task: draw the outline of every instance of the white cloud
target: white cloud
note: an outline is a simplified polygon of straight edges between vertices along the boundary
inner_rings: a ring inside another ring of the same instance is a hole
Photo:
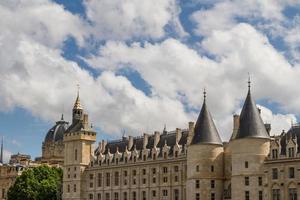
[[[0,26],[1,30],[0,39],[0,46],[3,46],[4,40],[10,39],[13,44],[24,37],[28,37],[36,41],[49,47],[56,47],[61,46],[68,36],[73,36],[79,44],[83,45],[84,40],[87,30],[84,24],[80,18],[63,9],[63,7],[55,3],[45,0],[34,1],[34,0],[21,1],[17,0],[5,0],[0,2]]]
[[[291,124],[296,121],[296,116],[293,114],[275,114],[269,109],[263,106],[259,105],[258,106],[261,110],[261,116],[264,122],[267,123],[271,124],[271,135],[280,135],[283,129],[284,130],[287,132],[291,127]]]
[[[165,29],[166,25],[170,25],[174,27],[178,34],[183,35],[185,34],[178,18],[180,10],[179,6],[177,4],[176,0],[145,0],[142,2],[139,0],[125,0],[121,1],[115,0],[103,0],[99,1],[93,0],[86,0],[85,3],[87,15],[88,19],[92,22],[94,28],[92,33],[102,40],[109,39],[117,39],[150,38],[160,38],[165,36]]]
[[[178,41],[173,39],[168,39],[158,44],[151,44],[147,43],[143,45],[136,43],[130,45],[120,42],[109,42],[99,50],[99,55],[88,59],[87,60],[90,64],[103,70],[108,70],[117,71],[121,68],[130,67],[139,72],[144,79],[151,87],[153,95],[157,95],[161,97],[167,97],[176,101],[183,102],[190,107],[199,109],[202,102],[202,91],[204,86],[208,88],[208,100],[210,107],[218,125],[220,131],[224,138],[228,139],[231,132],[231,114],[239,108],[246,92],[247,72],[252,74],[252,88],[253,95],[258,99],[266,99],[278,103],[283,112],[287,112],[300,113],[300,96],[297,91],[297,85],[300,83],[297,78],[300,74],[299,68],[292,67],[280,53],[269,43],[268,38],[259,32],[252,26],[248,24],[238,24],[228,30],[221,30],[215,31],[212,35],[205,37],[200,46],[206,53],[214,56],[217,60],[213,60],[201,55]],[[274,126],[276,131],[284,122],[281,122]],[[279,120],[279,115],[274,117]]]

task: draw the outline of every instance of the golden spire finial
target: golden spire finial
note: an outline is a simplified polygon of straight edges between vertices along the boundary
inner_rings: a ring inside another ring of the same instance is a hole
[[[82,108],[79,95],[80,86],[81,85],[77,84],[77,96],[74,106],[73,110],[74,109],[82,109]]]

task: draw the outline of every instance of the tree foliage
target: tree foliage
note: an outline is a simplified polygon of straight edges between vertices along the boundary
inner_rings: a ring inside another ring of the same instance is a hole
[[[15,183],[10,188],[7,195],[8,200],[61,200],[62,177],[62,173],[63,175],[62,169],[58,168],[53,168],[46,166],[40,166],[35,168],[29,169],[23,172],[21,176],[17,177]]]

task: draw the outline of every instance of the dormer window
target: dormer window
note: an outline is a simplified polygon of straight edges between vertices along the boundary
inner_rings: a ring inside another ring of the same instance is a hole
[[[276,149],[272,149],[272,159],[277,159],[278,157],[278,150]]]
[[[153,156],[153,160],[156,160],[156,153],[154,153]]]
[[[288,148],[288,156],[291,157],[289,158],[294,157],[294,149],[295,148],[292,147]]]
[[[167,159],[167,152],[164,152],[164,159]]]
[[[178,156],[178,151],[175,151],[175,158],[179,157]]]

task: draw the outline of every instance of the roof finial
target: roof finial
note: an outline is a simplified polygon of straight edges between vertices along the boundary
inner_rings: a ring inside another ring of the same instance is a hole
[[[79,98],[80,85],[78,82],[77,87],[77,95]]]
[[[205,86],[203,91],[204,101],[206,100],[206,90]]]
[[[64,121],[64,114],[62,113],[61,117],[61,121]]]
[[[250,73],[248,71],[248,88],[250,91],[251,83]]]

